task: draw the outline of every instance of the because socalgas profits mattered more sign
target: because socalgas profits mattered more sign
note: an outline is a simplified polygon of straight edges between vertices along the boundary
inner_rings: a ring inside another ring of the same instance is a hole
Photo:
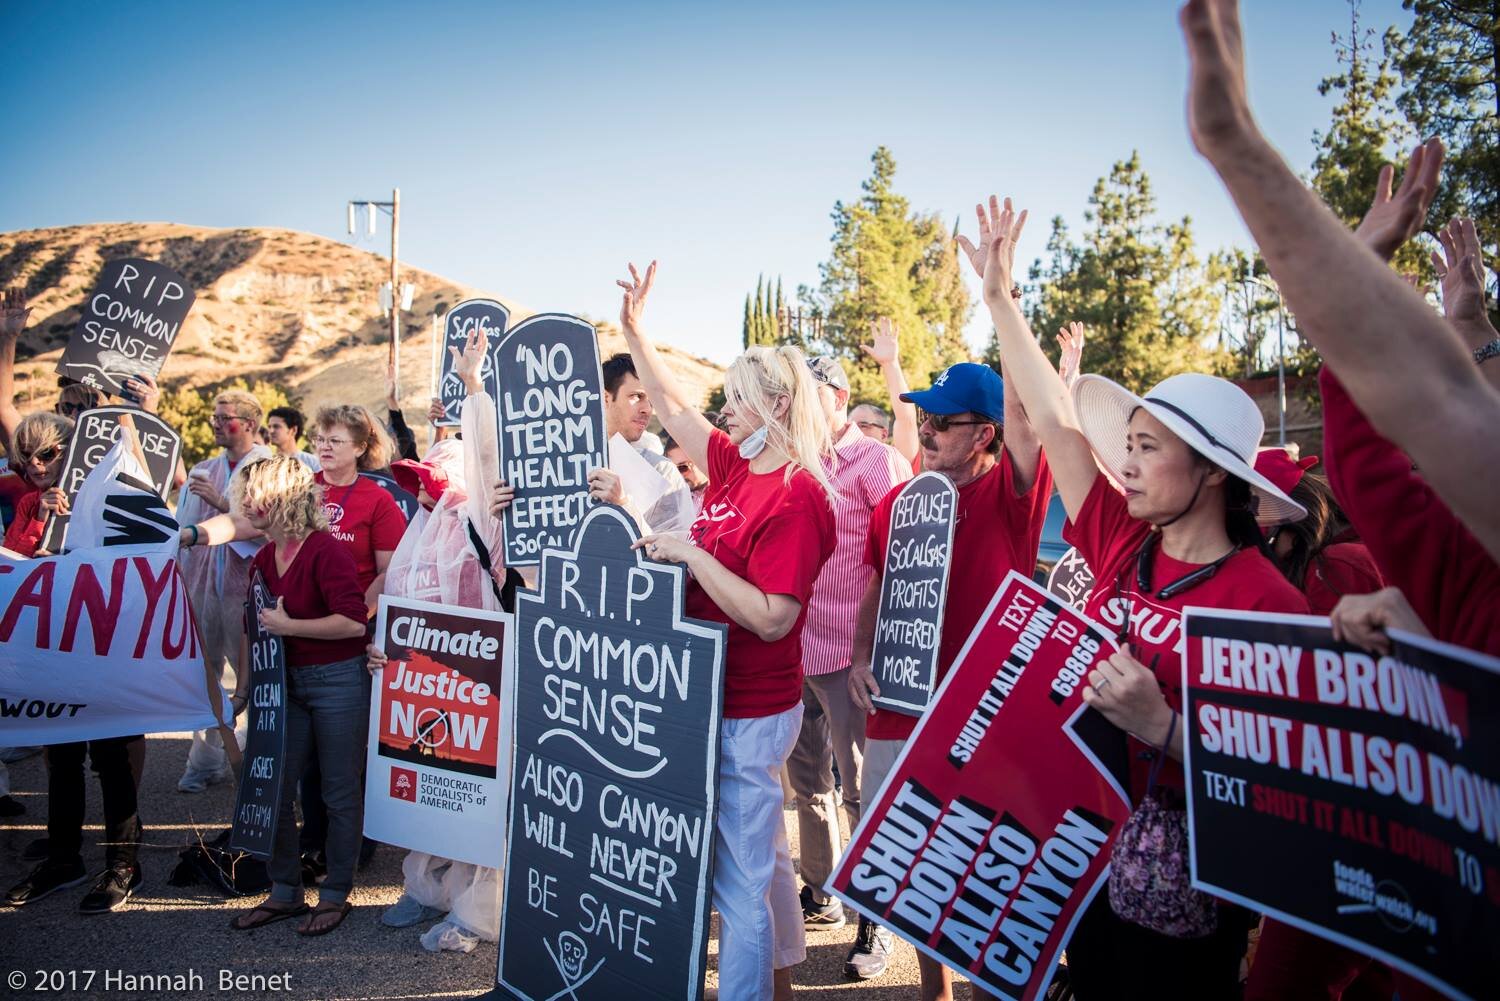
[[[512,658],[513,618],[508,614],[381,595],[375,641],[389,659],[372,686],[365,794],[365,833],[390,844],[492,868],[501,864],[505,794],[509,782],[510,710],[503,704],[505,671]]]
[[[1186,767],[1194,885],[1335,942],[1374,956],[1455,998],[1493,997],[1500,973],[1500,744],[1500,659],[1395,631],[1390,655],[1379,657],[1334,640],[1327,618],[1189,608],[1185,613],[1184,704]]]
[[[618,506],[597,506],[579,528],[570,551],[549,550],[542,559],[540,591],[516,593],[515,725],[496,996],[541,1000],[618,1001],[625,998],[700,998],[704,983],[716,820],[726,626],[682,618],[685,569],[648,560],[629,547],[639,538],[633,520]]]
[[[285,640],[261,628],[260,612],[276,604],[258,570],[253,575],[246,602],[246,639],[250,660],[250,680],[248,729],[230,839],[230,849],[244,851],[256,858],[269,860],[273,846],[281,802],[281,790],[284,774],[286,719],[286,683]]]
[[[119,438],[121,432],[120,417],[128,415],[133,421],[152,483],[158,494],[165,498],[172,484],[181,451],[181,437],[157,415],[129,407],[109,406],[86,411],[77,420],[57,486],[62,489],[70,504],[75,500],[79,489],[90,471],[96,467]],[[63,552],[66,547],[66,533],[70,515],[49,515],[39,548],[51,553]]]
[[[544,549],[571,546],[573,534],[591,507],[587,484],[589,470],[605,466],[606,438],[598,342],[591,323],[566,314],[539,314],[510,329],[492,349],[496,374],[501,478],[515,489],[515,498],[503,514],[504,564],[517,567],[539,564]]]
[[[144,372],[157,377],[194,302],[196,294],[182,276],[164,265],[143,259],[120,259],[104,263],[93,292],[83,305],[81,317],[58,363],[57,373],[115,396],[124,396],[124,379]]]
[[[924,472],[904,484],[893,502],[871,664],[880,695],[873,700],[877,705],[909,715],[920,715],[929,703],[936,675],[948,581],[958,495],[952,481],[942,473]]]
[[[509,310],[496,300],[476,298],[462,301],[449,310],[444,319],[439,358],[435,359],[436,383],[433,395],[438,396],[444,408],[445,417],[435,423],[440,426],[460,426],[467,391],[454,368],[453,349],[462,354],[471,332],[477,328],[485,333],[493,347],[505,332],[509,319]],[[495,390],[495,356],[492,352],[483,360],[480,375],[483,384],[493,397]]]
[[[1122,786],[1124,735],[1083,704],[1081,693],[1089,669],[1117,648],[1107,632],[1026,578],[1012,571],[994,596],[857,828],[827,885],[841,900],[1004,1000],[1030,1001],[1041,996],[1076,922],[1107,878],[1111,845],[1131,810]]]

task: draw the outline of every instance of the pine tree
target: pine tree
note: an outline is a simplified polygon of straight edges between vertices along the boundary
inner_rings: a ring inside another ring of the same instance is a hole
[[[742,324],[742,346],[747,349],[755,344],[753,326],[753,320],[751,296],[748,292],[745,299],[744,312]]]
[[[1397,99],[1398,107],[1422,136],[1439,135],[1447,148],[1444,168],[1445,186],[1451,193],[1451,202],[1441,207],[1449,213],[1462,212],[1473,218],[1491,266],[1500,272],[1497,249],[1500,245],[1500,88],[1496,84],[1500,65],[1500,6],[1493,0],[1404,0],[1403,6],[1414,13],[1414,23],[1404,36],[1393,30],[1387,33],[1387,50],[1403,77],[1404,89]]]
[[[822,319],[821,342],[812,347],[839,357],[850,377],[853,400],[884,403],[887,394],[878,369],[858,348],[868,340],[871,320],[885,315],[899,326],[903,367],[914,386],[925,387],[937,372],[970,356],[962,332],[973,306],[959,268],[957,252],[939,217],[912,212],[908,200],[893,190],[896,162],[889,149],[879,146],[871,157],[872,173],[862,184],[862,194],[854,203],[836,202],[831,215],[834,225],[830,258],[821,264],[819,288],[798,290],[807,312]]]
[[[1407,123],[1395,112],[1394,97],[1398,82],[1388,53],[1374,58],[1373,30],[1361,27],[1359,0],[1350,0],[1350,32],[1346,38],[1335,33],[1331,39],[1341,71],[1319,83],[1319,93],[1340,95],[1328,131],[1315,133],[1314,142],[1318,151],[1313,163],[1312,187],[1344,222],[1355,226],[1370,206],[1380,169],[1385,163],[1402,161],[1414,138]],[[1393,264],[1400,270],[1429,280],[1432,270],[1424,250],[1411,243],[1399,251]]]
[[[754,310],[754,331],[755,335],[754,344],[758,346],[768,343],[768,332],[765,317],[764,276],[760,275],[757,282]]]
[[[1080,321],[1090,329],[1082,363],[1083,371],[1102,374],[1140,391],[1169,375],[1185,371],[1232,372],[1233,356],[1210,343],[1220,335],[1219,318],[1224,296],[1222,260],[1199,261],[1187,217],[1166,227],[1154,221],[1155,199],[1137,152],[1129,160],[1116,163],[1108,176],[1097,181],[1084,216],[1087,226],[1081,243],[1074,243],[1062,218],[1055,218],[1046,248],[1049,264],[1035,263],[1029,277],[1040,286],[1029,317],[1044,346],[1056,357],[1055,334],[1066,322]],[[997,364],[993,339],[985,360]]]

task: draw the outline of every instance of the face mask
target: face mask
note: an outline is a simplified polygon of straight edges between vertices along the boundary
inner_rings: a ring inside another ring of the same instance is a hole
[[[768,440],[769,425],[764,425],[743,440],[738,447],[740,456],[747,460],[753,459],[763,451]]]

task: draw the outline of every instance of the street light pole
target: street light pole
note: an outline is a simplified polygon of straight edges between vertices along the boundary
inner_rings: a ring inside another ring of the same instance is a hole
[[[390,213],[392,221],[391,231],[390,276],[391,301],[388,354],[388,365],[392,371],[396,392],[399,399],[399,353],[400,329],[399,314],[402,302],[402,290],[399,281],[398,247],[399,243],[399,217],[400,197],[399,188],[394,188],[391,201],[351,200],[348,204],[348,217],[349,231],[352,235],[356,230],[355,215],[355,205],[360,204],[381,209]],[[374,232],[373,214],[370,221],[370,234]]]

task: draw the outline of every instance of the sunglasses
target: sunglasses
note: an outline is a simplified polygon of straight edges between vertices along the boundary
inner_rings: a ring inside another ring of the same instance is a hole
[[[34,459],[44,464],[50,463],[58,458],[63,453],[63,447],[59,445],[53,445],[30,454],[18,451],[23,464]]]
[[[988,420],[955,420],[949,415],[944,415],[918,410],[919,424],[926,422],[930,424],[934,430],[940,433],[945,432],[954,426],[994,424]]]
[[[676,468],[680,474],[685,475],[691,470],[693,469],[693,463],[689,461],[676,463]]]
[[[57,406],[57,411],[61,416],[70,417],[81,414],[91,408],[87,404],[66,402],[60,402]]]

